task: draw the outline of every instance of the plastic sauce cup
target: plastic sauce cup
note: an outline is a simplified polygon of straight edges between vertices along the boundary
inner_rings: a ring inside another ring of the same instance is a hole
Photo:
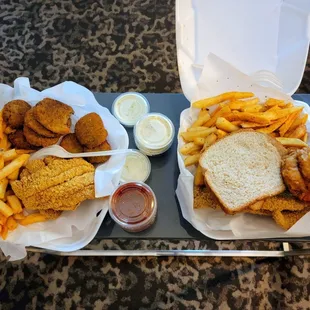
[[[150,227],[154,223],[157,212],[157,202],[155,194],[149,186],[141,182],[130,182],[119,185],[110,197],[109,206],[109,213],[112,219],[125,230],[131,232],[140,232]]]
[[[150,113],[145,115],[138,121],[134,127],[134,138],[136,145],[141,152],[149,156],[153,156],[161,154],[168,150],[172,145],[175,134],[175,129],[173,124],[170,119],[166,116],[160,113]]]
[[[114,116],[118,119],[120,123],[127,127],[133,127],[140,118],[149,112],[150,108],[148,100],[141,94],[134,92],[127,92],[117,97],[114,101],[112,107],[112,112]]]
[[[127,154],[126,159],[125,165],[124,165],[121,176],[121,182],[125,182],[136,181],[145,182],[148,178],[150,174],[151,170],[151,164],[149,158],[137,150],[135,151],[131,151],[133,152]]]

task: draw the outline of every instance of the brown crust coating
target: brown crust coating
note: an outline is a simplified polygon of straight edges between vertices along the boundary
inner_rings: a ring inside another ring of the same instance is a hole
[[[43,215],[48,219],[51,220],[56,219],[61,215],[63,211],[50,209],[45,209],[47,210],[39,210],[39,213]]]
[[[14,128],[21,128],[23,125],[26,112],[31,109],[31,107],[26,101],[22,100],[13,100],[5,104],[5,105],[3,109],[3,118],[6,124],[11,127]]]
[[[15,148],[20,149],[25,149],[27,150],[32,149],[36,149],[36,147],[32,145],[27,141],[25,137],[22,129],[19,129],[14,132],[8,135],[8,138],[9,140]]]
[[[101,117],[96,113],[89,113],[78,120],[75,126],[75,133],[80,143],[84,146],[88,148],[93,148],[98,146],[102,144],[106,140],[108,133],[103,124]]]
[[[298,149],[298,154],[297,154],[299,166],[302,174],[305,179],[310,182],[310,148],[304,148],[299,150]]]
[[[66,135],[61,139],[60,146],[64,148],[66,150],[71,153],[82,153],[83,151],[83,147],[79,142],[77,139],[76,135],[73,133],[71,133]]]
[[[106,141],[100,145],[96,147],[92,148],[84,148],[84,151],[87,152],[105,151],[111,150],[111,148],[110,144]],[[105,163],[105,162],[109,160],[110,156],[99,156],[97,157],[88,157],[87,159],[90,163],[95,164]]]
[[[25,122],[24,124],[38,134],[42,136],[51,138],[60,137],[60,135],[51,131],[47,129],[36,120],[33,113],[34,109],[33,108],[28,111],[27,112],[25,116]]]
[[[34,107],[33,114],[36,120],[42,125],[49,130],[55,133],[62,134],[66,134],[70,132],[69,121],[70,117],[74,112],[70,106],[50,98],[46,98],[42,100]]]
[[[23,130],[26,140],[32,145],[39,147],[46,147],[57,143],[59,139],[58,137],[54,138],[49,138],[39,135],[27,126],[24,126],[24,130]]]

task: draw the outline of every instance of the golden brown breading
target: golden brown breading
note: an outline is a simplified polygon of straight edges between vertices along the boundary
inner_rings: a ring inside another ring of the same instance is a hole
[[[110,144],[106,141],[105,142],[98,146],[93,148],[84,148],[85,153],[86,152],[90,152],[105,151],[111,150],[111,148]],[[88,157],[87,159],[90,163],[95,164],[104,163],[109,160],[110,156],[99,156],[95,157]]]
[[[66,134],[70,132],[70,118],[74,111],[70,106],[53,99],[45,98],[38,103],[34,108],[33,113],[35,119],[42,125],[49,130],[55,133],[62,134]]]
[[[11,127],[14,128],[20,128],[23,126],[24,122],[25,115],[28,110],[32,108],[31,107],[26,101],[22,100],[13,100],[5,104],[5,105],[3,109],[3,118],[6,124]]]
[[[258,215],[271,216],[272,216],[272,212],[267,210],[254,210],[250,208],[249,208],[247,209],[246,209],[242,212],[247,213]]]
[[[20,175],[20,179],[24,179],[23,178],[28,176],[45,167],[46,165],[43,160],[37,159],[36,160],[32,160],[28,161],[25,168],[21,171]]]
[[[27,126],[24,126],[23,132],[27,141],[32,145],[34,146],[41,147],[45,147],[56,144],[58,142],[59,138],[60,137],[53,138],[49,138],[39,135]]]
[[[31,149],[35,149],[37,148],[29,143],[28,142],[25,137],[22,129],[19,129],[14,132],[9,134],[8,137],[9,140],[15,148],[20,149],[24,149],[28,150]]]
[[[40,169],[35,170],[31,175],[21,178],[21,180],[12,182],[12,188],[16,195],[21,199],[33,195],[38,192],[44,191],[51,187],[58,185],[75,177],[80,176],[86,173],[90,172],[94,172],[95,168],[88,162],[81,158],[76,158],[72,159],[54,159]],[[37,168],[40,164],[37,162],[33,164],[31,160],[26,166],[26,170],[30,166],[28,165],[35,165]],[[37,160],[40,161],[44,164],[44,160]]]
[[[79,142],[77,139],[76,135],[73,133],[71,133],[66,135],[61,139],[60,146],[64,148],[66,150],[71,153],[82,153],[83,151],[83,147]]]
[[[222,210],[220,202],[218,200],[212,191],[209,187],[194,186],[194,207],[195,209],[206,208],[210,208],[220,210]]]
[[[53,186],[42,191],[37,191],[34,195],[22,198],[22,201],[25,207],[25,208],[35,210],[45,209],[64,210],[70,210],[75,209],[78,204],[82,201],[95,198],[94,177],[94,172],[88,172],[81,175],[74,177],[71,179],[56,186]]]
[[[291,150],[288,155],[283,158],[282,163],[282,174],[284,181],[292,194],[296,196],[300,196],[303,192],[307,191],[306,185],[298,167],[297,153],[295,150]]]
[[[290,229],[293,225],[305,215],[309,210],[305,210],[301,211],[277,211],[273,212],[273,218],[277,224],[286,230]]]
[[[102,144],[106,139],[108,134],[105,128],[101,118],[98,114],[94,113],[89,113],[78,120],[75,126],[75,133],[80,143],[84,146],[88,148],[93,148],[98,146]]]
[[[48,209],[44,210],[39,210],[39,213],[43,215],[48,219],[50,220],[52,219],[56,219],[61,215],[63,211],[59,211],[51,209]]]
[[[28,111],[27,112],[25,116],[25,120],[24,124],[35,132],[39,135],[50,138],[53,138],[60,137],[60,135],[51,131],[47,129],[37,121],[34,117],[33,113],[34,109],[33,108]]]
[[[306,181],[310,182],[310,148],[308,147],[306,148],[305,148],[298,150],[298,155],[297,153],[298,159],[298,161],[301,173],[306,180]]]

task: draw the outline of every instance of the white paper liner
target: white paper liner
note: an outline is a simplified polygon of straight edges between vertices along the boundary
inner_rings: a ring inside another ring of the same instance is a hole
[[[178,162],[180,170],[180,175],[178,181],[178,186],[176,192],[184,218],[188,221],[198,230],[205,235],[214,239],[222,240],[227,239],[248,239],[300,237],[310,236],[310,227],[308,224],[310,220],[310,213],[307,214],[290,229],[286,232],[280,227],[276,225],[272,218],[258,215],[246,214],[226,215],[223,211],[207,208],[198,210],[193,208],[193,190],[194,172],[193,168],[186,169],[182,155],[178,152]],[[206,59],[203,71],[195,92],[192,102],[201,99],[214,96],[229,91],[251,91],[262,100],[269,97],[293,101],[291,97],[277,90],[271,88],[263,87],[254,83],[252,79],[218,57],[211,53]],[[189,108],[182,112],[180,118],[180,127],[179,132],[185,131],[197,119],[197,109]],[[310,107],[305,103],[295,101],[295,105],[304,106],[304,112],[310,114]],[[178,134],[178,150],[184,143],[183,139]],[[310,131],[310,121],[306,123],[308,132]]]
[[[36,246],[51,249],[65,251],[74,251],[84,246],[90,242],[95,235],[100,226],[104,217],[108,210],[108,204],[106,200],[100,199],[96,199],[83,202],[74,212],[67,211],[63,213],[58,219],[26,226],[19,225],[15,231],[9,233],[6,241],[0,240],[0,247],[5,255],[10,255],[12,260],[21,259],[26,255],[25,246]],[[129,142],[127,132],[114,116],[110,113],[108,109],[99,105],[94,96],[88,89],[73,82],[65,82],[40,92],[31,88],[29,82],[28,78],[19,78],[14,81],[14,88],[0,83],[0,109],[9,101],[15,99],[23,99],[33,106],[42,99],[47,97],[55,99],[65,103],[73,107],[75,113],[72,117],[72,129],[79,118],[90,112],[95,112],[100,115],[109,134],[107,139],[113,149],[127,149]],[[119,183],[122,169],[125,161],[126,155],[114,155],[104,164],[97,166],[95,173],[95,185],[96,197],[104,197],[110,195]],[[96,215],[101,209],[102,211],[98,217]]]

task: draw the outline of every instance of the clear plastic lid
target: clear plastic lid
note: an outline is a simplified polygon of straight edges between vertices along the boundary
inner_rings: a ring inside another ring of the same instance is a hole
[[[155,194],[149,186],[141,182],[130,182],[119,185],[110,197],[109,206],[109,213],[113,220],[125,230],[133,232],[138,232],[149,228],[154,222],[157,212],[157,202]]]
[[[136,124],[134,128],[134,137],[138,145],[143,148],[149,150],[156,150],[165,149],[167,145],[171,144],[175,134],[175,129],[173,124],[170,119],[166,116],[160,113],[149,113],[142,117]]]
[[[121,182],[125,182],[136,181],[145,182],[148,178],[150,174],[151,170],[151,164],[149,158],[137,150],[135,150],[130,153],[128,153],[126,157],[126,161],[122,171],[121,178]]]
[[[134,92],[127,92],[117,97],[114,101],[112,107],[112,112],[115,117],[119,120],[122,125],[129,127],[133,127],[140,118],[149,112],[150,108],[148,100],[141,94]]]

